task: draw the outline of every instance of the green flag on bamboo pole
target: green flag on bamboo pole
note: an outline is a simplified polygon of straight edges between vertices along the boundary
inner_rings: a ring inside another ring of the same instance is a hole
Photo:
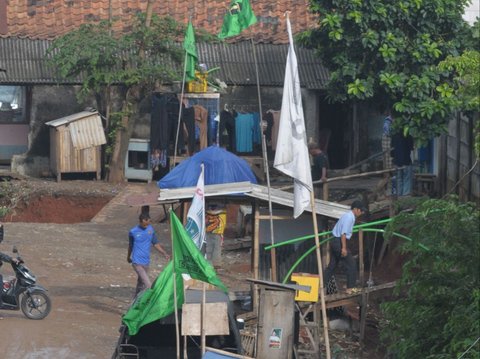
[[[229,9],[225,14],[223,23],[221,31],[218,37],[221,39],[238,35],[244,30],[258,21],[251,7],[249,0],[232,0],[230,4]]]
[[[204,256],[192,240],[180,221],[173,211],[171,211],[170,217],[173,242],[173,254],[175,271],[177,275],[186,274],[190,275],[191,278],[212,284],[226,292],[227,289],[217,276],[213,267],[204,257]]]
[[[187,82],[191,81],[195,79],[195,70],[198,60],[196,48],[195,37],[193,26],[190,20],[189,21],[185,35],[183,46],[186,52],[186,66],[185,64],[186,75],[185,77]]]
[[[203,256],[184,228],[177,216],[171,211],[170,215],[171,231],[173,247],[173,259],[158,276],[151,288],[146,290],[143,294],[129,309],[122,319],[124,324],[128,327],[129,335],[136,335],[142,326],[167,316],[174,312],[174,287],[173,282],[176,281],[177,293],[177,307],[180,309],[184,301],[182,273],[189,274],[191,278],[203,281],[216,286],[227,292],[227,289],[217,276],[213,267]]]

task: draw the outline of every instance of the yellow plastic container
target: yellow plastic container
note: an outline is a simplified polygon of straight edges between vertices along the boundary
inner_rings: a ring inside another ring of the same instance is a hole
[[[190,93],[202,93],[207,92],[208,85],[207,82],[207,75],[209,74],[198,72],[200,71],[196,71],[195,74],[196,79],[192,81],[186,83],[186,91]]]
[[[310,291],[296,291],[295,301],[317,302],[319,295],[319,276],[315,274],[303,273],[292,273],[291,280],[299,285],[307,286],[311,287]]]

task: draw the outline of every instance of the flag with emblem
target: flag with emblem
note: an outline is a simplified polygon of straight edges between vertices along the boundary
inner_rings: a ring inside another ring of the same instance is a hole
[[[177,294],[177,307],[181,308],[184,302],[183,279],[182,274],[188,274],[191,278],[209,283],[217,287],[226,292],[229,291],[217,276],[213,267],[203,256],[191,239],[180,221],[172,210],[170,214],[171,232],[173,248],[173,261],[169,262],[157,278],[151,288],[147,289],[134,303],[129,309],[122,319],[123,323],[127,326],[129,335],[136,335],[142,326],[148,324],[165,317],[173,313],[175,309],[174,297],[174,281],[176,282]]]
[[[297,218],[310,204],[310,194],[313,189],[306,135],[302,102],[300,83],[298,68],[290,22],[287,16],[287,28],[289,39],[289,46],[287,58],[282,101],[277,144],[274,162],[274,167],[294,179],[294,217]]]
[[[244,30],[257,22],[257,19],[251,7],[249,0],[232,0],[228,9],[225,15],[221,31],[218,37],[221,39],[238,35]]]
[[[198,59],[196,48],[195,37],[193,26],[191,22],[189,22],[187,28],[183,44],[183,47],[186,52],[185,77],[187,82],[191,81],[195,79],[195,70]]]
[[[201,172],[198,179],[196,189],[192,201],[190,208],[187,215],[187,222],[185,228],[195,245],[200,249],[205,242],[206,235],[205,230],[205,208],[204,185],[204,166],[205,165],[201,164]]]

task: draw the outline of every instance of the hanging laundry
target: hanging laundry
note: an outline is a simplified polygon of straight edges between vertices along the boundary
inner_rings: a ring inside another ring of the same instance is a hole
[[[235,120],[236,147],[237,152],[253,152],[253,144],[254,122],[254,116],[248,113],[244,114],[242,113],[238,113]]]
[[[200,150],[204,149],[204,148],[208,147],[207,136],[207,126],[208,112],[203,106],[199,105],[194,105],[193,107],[195,115],[195,123],[199,128],[200,132],[199,134]]]

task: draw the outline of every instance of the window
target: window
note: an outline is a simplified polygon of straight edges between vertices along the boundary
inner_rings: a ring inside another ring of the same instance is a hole
[[[0,123],[6,124],[25,123],[27,122],[26,115],[26,87],[22,86],[0,86]]]

